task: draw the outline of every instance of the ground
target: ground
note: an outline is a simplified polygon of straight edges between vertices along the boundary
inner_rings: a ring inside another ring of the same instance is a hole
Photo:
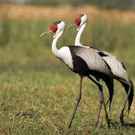
[[[66,17],[70,10],[70,6],[63,10],[68,13],[62,14],[57,11],[61,11],[64,9],[55,9],[56,16],[51,12],[51,18],[43,18],[45,10],[46,9],[37,7],[23,7],[24,10],[15,6],[8,15],[8,17],[3,19],[0,23],[0,135],[7,135],[61,135],[67,134],[70,135],[85,135],[89,134],[96,135],[114,135],[118,134],[125,135],[133,135],[135,131],[134,122],[135,124],[135,100],[134,100],[129,117],[125,116],[125,121],[130,125],[121,126],[119,120],[119,116],[125,97],[125,92],[119,83],[115,81],[115,90],[112,111],[112,125],[110,129],[107,128],[105,121],[105,116],[103,110],[99,128],[95,130],[95,124],[99,100],[97,87],[85,77],[83,84],[83,96],[71,129],[67,129],[67,127],[79,89],[79,77],[73,73],[52,54],[51,49],[51,45],[52,39],[49,35],[43,38],[38,37],[42,32],[48,29],[48,25],[60,17],[64,19],[65,15],[67,22],[72,23],[75,15],[82,11],[78,9],[72,16]],[[134,13],[130,11],[129,12],[111,11],[102,11],[101,14],[97,11],[101,15],[109,17],[111,16],[110,21],[97,15],[94,19],[95,7],[93,10],[87,12],[91,12],[93,20],[90,21],[82,38],[82,42],[90,45],[91,42],[95,46],[103,50],[106,50],[116,56],[126,64],[129,76],[135,83],[135,72],[134,68],[135,64],[134,58],[135,58],[134,52],[135,48],[135,37],[134,39],[135,32]],[[73,44],[75,33],[75,29],[65,29],[64,34],[59,43],[59,47],[69,44]],[[108,96],[108,92],[104,84],[104,88],[105,100]],[[38,9],[37,16],[35,16],[35,11],[31,11],[33,9]],[[35,17],[30,18],[28,13],[30,13]],[[43,9],[43,16],[38,16],[40,14]],[[27,12],[26,14],[21,14],[22,11]],[[13,11],[17,11],[15,16]],[[115,19],[122,17],[121,19]],[[21,16],[26,15],[26,17]]]

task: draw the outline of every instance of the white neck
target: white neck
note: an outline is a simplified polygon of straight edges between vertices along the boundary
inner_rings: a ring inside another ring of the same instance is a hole
[[[60,57],[59,49],[57,47],[57,42],[59,38],[60,38],[63,33],[63,31],[60,32],[56,35],[55,36],[52,43],[52,52],[53,52],[55,56]]]
[[[85,27],[86,27],[86,23],[84,23],[80,28],[75,39],[75,46],[82,46],[82,43],[81,45],[80,40],[82,33],[83,32]]]

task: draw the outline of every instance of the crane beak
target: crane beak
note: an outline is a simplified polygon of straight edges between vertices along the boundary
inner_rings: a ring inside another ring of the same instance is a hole
[[[47,31],[44,32],[40,34],[40,38],[43,37],[43,36],[48,34],[52,32],[51,31],[45,32]]]

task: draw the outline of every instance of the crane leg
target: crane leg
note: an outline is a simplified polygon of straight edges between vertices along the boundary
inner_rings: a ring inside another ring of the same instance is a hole
[[[106,103],[105,103],[107,107],[108,102],[109,104],[109,115],[111,118],[111,109],[112,101],[114,93],[114,83],[113,79],[109,77],[110,78],[106,77],[105,76],[104,80],[109,92],[109,97]]]
[[[102,86],[101,84],[90,76],[87,77],[91,80],[98,86],[99,90],[100,103],[99,106],[99,111],[97,116],[96,127],[98,126],[100,115],[102,108],[102,104],[104,106],[105,116],[108,127],[110,127],[110,124],[108,115],[106,107],[104,100],[104,96]]]
[[[79,95],[77,99],[77,101],[74,107],[74,108],[71,119],[70,119],[69,123],[68,128],[70,128],[72,124],[74,118],[78,107],[81,99],[82,93],[82,85],[83,77],[81,75],[80,80],[80,86]]]
[[[96,125],[95,126],[97,127],[99,123],[100,115],[102,109],[103,101],[103,95],[102,91],[99,91],[99,98],[100,96],[99,105],[99,109],[97,117]],[[101,85],[101,87],[102,87],[102,86]]]
[[[125,110],[128,101],[128,98],[130,93],[130,87],[129,87],[129,90],[127,94],[126,100],[125,98],[124,104],[121,113],[120,113],[120,121],[122,125],[124,124],[124,110]],[[129,85],[130,86],[130,85]]]
[[[127,94],[127,96],[124,102],[124,104],[122,110],[120,114],[120,121],[123,126],[124,122],[124,112],[127,104],[128,102],[128,110],[127,111],[129,115],[130,108],[132,104],[134,93],[134,87],[132,82],[130,79],[128,82],[123,80],[118,80],[121,82],[125,89]]]
[[[107,111],[106,106],[104,100],[104,96],[102,86],[101,84],[99,87],[99,98],[100,96],[99,105],[99,110],[97,118],[96,127],[98,126],[100,115],[102,108],[102,104],[104,106],[105,116],[108,128],[109,126],[110,128],[110,123]]]

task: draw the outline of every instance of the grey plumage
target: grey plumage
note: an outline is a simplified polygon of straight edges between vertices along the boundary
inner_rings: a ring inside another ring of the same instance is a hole
[[[89,68],[89,70],[92,70],[100,72],[105,74],[111,76],[112,74],[110,70],[104,61],[100,56],[95,49],[91,48],[88,48],[76,46],[71,46],[73,47],[70,47],[72,51],[74,54],[74,55],[78,56],[84,60]]]
[[[101,57],[105,60],[111,69],[112,72],[114,76],[116,76],[123,79],[128,80],[128,75],[124,64],[117,59],[116,57],[109,53],[105,51],[101,51],[97,51]],[[102,54],[100,53],[102,52]]]

